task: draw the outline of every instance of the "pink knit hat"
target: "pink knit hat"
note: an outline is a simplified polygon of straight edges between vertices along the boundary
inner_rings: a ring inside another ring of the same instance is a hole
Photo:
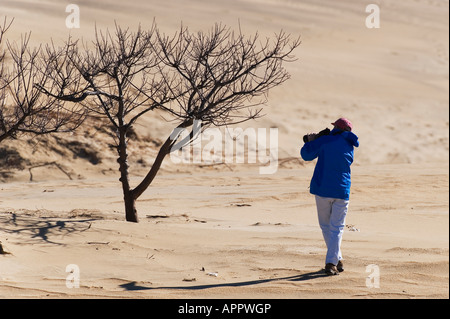
[[[331,123],[331,124],[340,129],[346,131],[352,131],[353,126],[351,122],[347,119],[345,118],[341,118],[336,121],[337,122]]]

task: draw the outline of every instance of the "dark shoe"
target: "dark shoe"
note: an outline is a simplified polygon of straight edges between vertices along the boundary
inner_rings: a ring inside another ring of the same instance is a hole
[[[339,273],[339,272],[337,268],[334,264],[330,263],[328,263],[327,265],[326,263],[325,269],[325,273],[328,275],[338,275]]]
[[[340,272],[344,272],[344,268],[343,263],[340,259],[336,267],[338,268],[336,269]]]

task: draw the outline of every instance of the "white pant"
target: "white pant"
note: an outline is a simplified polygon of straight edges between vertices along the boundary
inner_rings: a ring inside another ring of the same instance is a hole
[[[337,265],[338,261],[342,259],[341,246],[342,237],[345,225],[345,220],[348,208],[349,201],[340,199],[321,197],[316,195],[316,203],[318,214],[319,223],[327,247],[327,251],[325,263],[330,263]]]

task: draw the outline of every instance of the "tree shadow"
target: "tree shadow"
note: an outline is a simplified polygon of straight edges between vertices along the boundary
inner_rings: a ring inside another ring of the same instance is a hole
[[[89,229],[92,221],[96,220],[95,218],[74,220],[69,218],[65,219],[60,219],[53,217],[43,217],[17,214],[17,213],[12,212],[0,214],[0,233],[13,234],[18,234],[22,235],[20,244],[38,244],[43,243],[57,245],[65,245],[50,238],[53,237],[57,237],[69,235],[69,234],[83,232]]]
[[[246,281],[238,282],[225,283],[213,284],[200,285],[188,286],[177,286],[155,287],[150,287],[138,285],[135,281],[119,285],[119,286],[128,291],[149,290],[160,290],[164,289],[185,290],[200,290],[213,288],[228,287],[240,287],[256,285],[272,282],[281,281],[290,281],[297,282],[310,280],[324,277],[328,277],[322,269],[314,272],[284,277]]]

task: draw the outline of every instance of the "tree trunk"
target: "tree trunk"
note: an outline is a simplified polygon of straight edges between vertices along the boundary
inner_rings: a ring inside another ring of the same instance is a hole
[[[169,137],[160,149],[156,158],[149,172],[145,177],[141,183],[133,190],[134,199],[135,199],[139,198],[142,194],[150,185],[157,174],[165,157],[169,152],[172,141]]]
[[[124,194],[125,209],[126,217],[126,221],[130,222],[134,222],[137,223],[138,221],[137,211],[135,207],[135,200],[131,192],[129,192]]]
[[[126,221],[133,222],[138,222],[137,211],[135,207],[135,199],[129,183],[129,174],[128,169],[129,167],[127,159],[128,155],[127,152],[126,135],[127,127],[119,127],[119,144],[117,149],[119,157],[117,161],[118,161],[119,165],[119,170],[121,174],[120,181],[122,185],[125,207]]]
[[[126,220],[130,222],[138,222],[137,212],[135,206],[135,202],[150,185],[157,174],[166,155],[170,153],[171,147],[173,141],[170,136],[161,147],[149,172],[138,186],[134,189],[130,189],[128,170],[129,166],[127,160],[128,155],[127,152],[126,135],[127,129],[126,125],[119,128],[119,139],[118,152],[119,156],[118,161],[121,174],[120,180],[122,184],[125,206],[126,216]],[[178,128],[183,128],[192,125],[192,119],[179,125]]]
[[[142,181],[132,192],[135,200],[141,196],[144,191],[148,188],[154,179],[158,172],[166,155],[170,153],[173,142],[172,138],[169,136],[165,142],[161,147],[149,172]],[[193,119],[189,119],[178,126],[177,129],[184,128],[193,125]]]

